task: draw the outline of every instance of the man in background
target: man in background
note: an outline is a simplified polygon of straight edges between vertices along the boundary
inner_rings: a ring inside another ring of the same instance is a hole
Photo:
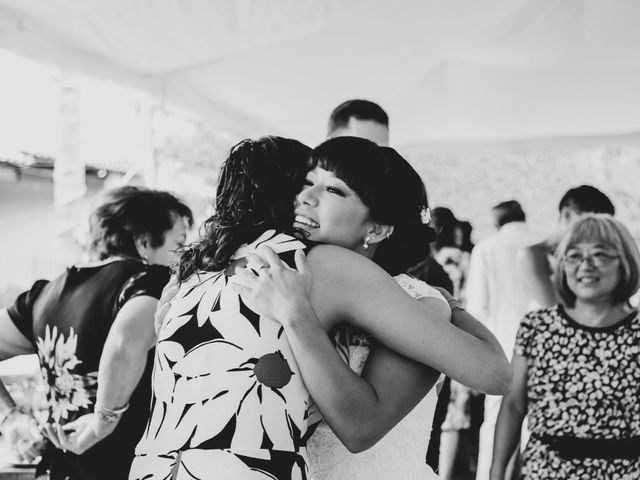
[[[381,146],[389,146],[389,118],[386,112],[377,104],[368,100],[358,99],[352,99],[344,102],[336,107],[332,112],[329,119],[327,138],[331,138],[343,136],[353,136],[367,139]]]
[[[529,229],[525,222],[526,216],[518,201],[508,200],[493,207],[494,220],[498,231],[477,244],[471,254],[466,293],[468,311],[485,324],[496,337],[509,358],[511,357],[520,320],[526,312],[531,300],[521,284],[516,261],[520,250],[541,240],[541,236]],[[492,456],[494,431],[502,397],[486,395],[484,407],[484,420],[480,430],[478,462],[476,480],[488,480]]]

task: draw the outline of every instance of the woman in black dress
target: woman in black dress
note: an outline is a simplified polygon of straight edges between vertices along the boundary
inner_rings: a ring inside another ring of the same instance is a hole
[[[0,310],[0,360],[22,354],[37,353],[44,381],[48,411],[42,430],[51,441],[45,449],[39,471],[49,470],[51,479],[126,479],[136,443],[144,428],[149,409],[152,348],[154,343],[153,313],[162,289],[170,277],[169,263],[171,251],[184,245],[187,227],[192,224],[192,214],[189,208],[169,193],[127,186],[109,192],[90,216],[91,249],[96,262],[70,267],[59,277],[51,281],[39,280],[7,309]],[[13,440],[13,446],[24,459],[33,459],[39,452],[35,447],[39,440],[35,420],[21,413],[0,383],[0,432]]]

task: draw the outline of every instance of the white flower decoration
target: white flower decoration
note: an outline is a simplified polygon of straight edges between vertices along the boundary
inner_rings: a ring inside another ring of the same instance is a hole
[[[69,412],[75,412],[82,408],[88,408],[92,403],[86,390],[83,376],[72,373],[73,369],[82,362],[75,356],[77,345],[77,336],[71,327],[67,341],[63,334],[59,334],[57,326],[52,329],[47,324],[44,338],[40,337],[37,341],[37,348],[41,366],[41,372],[45,382],[45,391],[49,408],[49,419],[56,423],[69,419]]]

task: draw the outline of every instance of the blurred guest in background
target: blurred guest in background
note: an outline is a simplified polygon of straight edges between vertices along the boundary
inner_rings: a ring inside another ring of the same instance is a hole
[[[544,308],[555,304],[558,300],[553,287],[552,277],[553,267],[551,260],[559,240],[574,221],[582,215],[588,213],[602,213],[614,215],[615,209],[609,198],[602,192],[593,186],[581,185],[567,191],[559,202],[559,219],[558,230],[551,237],[544,241],[530,246],[523,249],[518,259],[521,281],[531,300],[531,308]]]
[[[446,377],[440,392],[434,418],[433,431],[427,457],[428,462],[436,459],[440,478],[445,480],[453,478],[456,459],[465,458],[463,470],[474,470],[474,455],[470,453],[472,443],[470,434],[471,422],[472,391],[467,387]],[[470,240],[471,226],[467,221],[467,226],[462,225],[451,210],[445,207],[437,207],[432,210],[431,222],[437,234],[436,240],[432,245],[434,258],[451,281],[454,295],[463,301],[465,294],[464,290],[469,258],[469,253],[460,247],[464,246],[470,249],[472,245]],[[440,441],[437,445],[434,441],[435,437]],[[425,281],[432,283],[428,277]]]
[[[498,339],[502,347],[510,358],[512,352],[519,321],[526,312],[530,301],[520,283],[516,263],[517,256],[520,250],[541,240],[541,237],[529,229],[525,222],[525,214],[519,202],[510,200],[498,204],[493,209],[494,220],[498,231],[477,244],[471,254],[466,293],[468,311],[481,320]],[[484,419],[480,432],[478,462],[476,480],[488,480],[492,451],[495,425],[502,397],[486,395],[484,406]]]
[[[434,250],[433,247],[423,261],[409,269],[407,273],[427,283],[432,286],[443,288],[453,295],[454,293],[454,284],[448,274],[440,263],[434,258]],[[439,226],[436,220],[430,212],[424,212],[425,217],[424,222],[430,222],[437,232]],[[450,234],[447,228],[443,233],[441,228],[441,232],[437,233],[437,239],[432,245],[432,247],[442,244],[438,240],[441,235],[446,237]]]
[[[454,232],[454,241],[457,246],[464,252],[471,253],[474,247],[474,245],[471,239],[472,235],[473,228],[470,222],[462,220],[459,220],[456,225]]]
[[[38,474],[48,471],[51,479],[122,479],[127,477],[136,444],[144,429],[149,412],[151,363],[149,355],[155,341],[153,314],[160,294],[170,275],[171,252],[185,244],[187,228],[192,222],[192,210],[169,193],[128,186],[107,192],[90,216],[90,238],[94,262],[70,267],[59,277],[51,281],[39,280],[10,307],[0,311],[0,361],[21,354],[37,353],[45,386],[47,410],[42,427],[51,442],[44,451]],[[42,452],[36,450],[41,440],[35,420],[19,411],[0,382],[0,423],[3,436],[14,439],[22,460],[32,460]]]
[[[470,246],[470,228],[468,229],[469,233],[465,241],[464,227],[461,227],[460,223],[451,210],[445,207],[437,207],[432,210],[432,224],[437,233],[437,237],[433,245],[435,259],[441,264],[453,283],[454,290],[453,294],[457,297],[462,300],[464,296],[464,284],[466,280],[469,258],[469,252],[462,249],[462,245]]]
[[[586,215],[573,224],[558,247],[554,283],[562,303],[526,314],[517,333],[513,361],[514,376],[510,392],[504,397],[497,422],[491,473],[491,480],[504,479],[506,465],[518,442],[523,419],[526,414],[531,435],[523,454],[522,471],[523,479],[637,479],[640,471],[640,366],[638,359],[640,340],[640,320],[637,312],[629,304],[629,299],[640,287],[640,255],[634,239],[623,225],[608,215]]]

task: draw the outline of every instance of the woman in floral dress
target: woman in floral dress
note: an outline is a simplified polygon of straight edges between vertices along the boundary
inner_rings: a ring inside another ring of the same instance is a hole
[[[558,246],[555,285],[564,303],[527,314],[522,321],[517,336],[513,359],[514,379],[512,388],[502,403],[496,427],[491,479],[502,480],[509,459],[519,440],[522,421],[526,415],[531,436],[522,457],[522,474],[526,480],[573,479],[631,480],[640,478],[640,321],[637,311],[629,305],[629,299],[640,286],[640,255],[634,240],[626,228],[611,216],[603,214],[590,214],[576,221]]]
[[[95,262],[72,266],[53,281],[39,280],[8,309],[0,311],[0,360],[21,354],[38,353],[46,396],[47,413],[43,428],[53,443],[48,445],[38,468],[38,474],[48,471],[49,478],[78,480],[97,479],[113,480],[126,478],[133,457],[135,445],[144,428],[149,409],[152,357],[149,351],[154,342],[153,313],[162,289],[169,279],[170,251],[184,245],[187,225],[193,220],[190,209],[169,193],[134,187],[124,187],[107,192],[90,216],[90,240]],[[0,389],[0,419],[3,436],[11,439],[25,461],[41,454],[29,445],[38,439],[41,425],[18,410],[10,397]]]
[[[148,427],[139,445],[130,478],[164,478],[172,472],[179,478],[308,478],[306,443],[319,420],[291,349],[288,318],[278,318],[278,322],[254,312],[253,305],[239,297],[232,283],[238,266],[244,266],[261,245],[270,246],[282,260],[293,266],[294,252],[305,246],[288,233],[295,217],[291,205],[308,169],[293,165],[300,143],[275,137],[253,141],[244,141],[233,149],[222,171],[217,198],[217,214],[207,226],[208,236],[188,257],[197,261],[183,263],[183,283],[160,330],[157,348],[152,414]],[[326,245],[311,248],[308,259],[316,279],[313,288],[314,305],[328,330],[345,320],[380,337],[392,348],[425,362],[438,362],[445,349],[423,331],[431,329],[443,338],[458,337],[457,330],[444,320],[448,315],[448,307],[438,298],[427,302],[427,308],[411,299],[388,275],[363,257],[345,249]],[[483,345],[484,360],[498,366],[494,385],[501,389],[508,383],[500,357]],[[387,319],[393,314],[402,328],[390,328]],[[238,249],[235,234],[244,235],[246,244]],[[374,144],[372,162],[383,162]],[[323,330],[321,331],[335,358],[341,362]],[[249,261],[248,266],[265,274],[266,270]],[[281,177],[266,183],[268,175]],[[260,234],[269,225],[276,229]],[[370,243],[379,233],[371,231]],[[474,349],[480,342],[470,341]],[[236,242],[224,243],[225,238]]]

